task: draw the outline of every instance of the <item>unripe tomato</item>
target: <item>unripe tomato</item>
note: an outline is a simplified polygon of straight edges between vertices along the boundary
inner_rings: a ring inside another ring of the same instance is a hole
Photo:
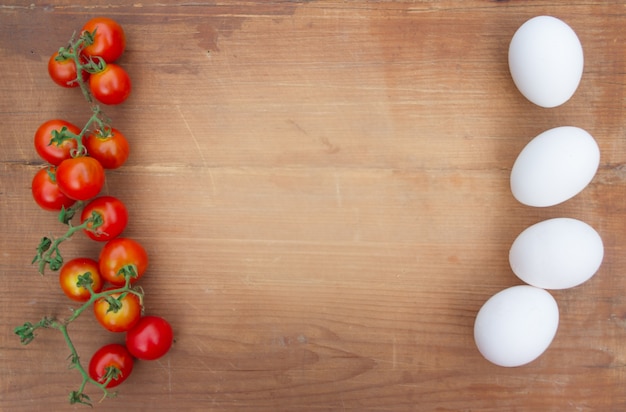
[[[115,299],[119,299],[120,307],[116,310],[111,310],[111,304],[104,298],[100,298],[95,301],[93,305],[94,314],[98,322],[106,329],[112,332],[123,332],[127,331],[137,323],[141,315],[142,309],[141,303],[137,295],[127,292],[123,297],[121,293],[116,293],[109,295]]]
[[[101,276],[113,285],[119,286],[123,286],[126,281],[124,274],[119,272],[125,267],[133,266],[136,272],[136,277],[131,279],[131,283],[136,282],[144,273],[148,265],[148,254],[139,242],[128,238],[115,238],[105,244],[100,253],[99,258],[99,267]]]
[[[92,282],[91,287],[95,293],[102,291],[103,283],[99,273],[98,264],[95,260],[88,258],[75,258],[65,263],[59,273],[59,279],[61,288],[67,297],[73,300],[84,302],[88,300],[91,296],[90,291],[83,286],[78,286],[77,283],[80,276],[89,273]]]

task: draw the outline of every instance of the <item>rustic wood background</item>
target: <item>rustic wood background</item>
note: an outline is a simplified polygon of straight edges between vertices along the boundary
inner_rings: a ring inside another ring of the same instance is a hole
[[[60,117],[82,125],[90,115],[78,91],[60,89],[47,77],[47,58],[90,18],[103,15],[119,20],[128,34],[128,48],[120,63],[130,72],[135,90],[126,104],[105,111],[131,140],[132,154],[125,168],[107,174],[106,192],[127,202],[132,219],[125,234],[145,244],[152,264],[143,281],[147,312],[167,317],[174,326],[177,341],[169,354],[157,362],[140,362],[117,396],[95,406],[100,411],[622,411],[626,409],[626,217],[625,178],[626,7],[624,1],[306,1],[268,0],[215,2],[64,0],[54,2],[7,0],[0,3],[0,124],[3,130],[0,157],[0,326],[0,411],[84,410],[82,406],[67,407],[66,395],[80,383],[78,372],[67,370],[67,348],[56,330],[44,331],[25,348],[12,333],[14,326],[49,315],[64,316],[72,304],[61,293],[55,273],[40,277],[30,262],[41,235],[62,233],[54,215],[37,208],[30,195],[31,178],[42,165],[31,144],[35,128],[46,119]],[[562,319],[555,341],[543,356],[527,366],[511,369],[494,366],[482,358],[473,343],[473,322],[478,309],[494,292],[519,283],[508,266],[507,249],[520,231],[539,220],[562,216],[577,217],[593,225],[605,240],[605,261],[595,277],[580,287],[555,293]],[[522,147],[541,131],[564,124],[583,127],[596,137],[601,149],[601,167],[589,188],[565,204],[545,209],[526,208],[514,200],[507,185],[511,166]],[[583,79],[573,99],[557,109],[541,109],[526,101],[513,86],[507,67],[507,46],[515,30],[528,18],[547,13],[567,21],[581,38],[586,58]],[[100,345],[124,339],[101,329],[87,313],[71,329],[85,362]],[[96,256],[101,245],[80,236],[62,246],[66,256]]]

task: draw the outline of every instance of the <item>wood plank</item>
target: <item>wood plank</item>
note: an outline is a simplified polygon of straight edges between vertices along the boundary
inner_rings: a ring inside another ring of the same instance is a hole
[[[181,3],[167,0],[114,4],[104,1],[11,2],[0,5],[0,96],[0,123],[5,127],[0,161],[1,249],[0,276],[0,411],[65,410],[66,394],[80,383],[79,373],[67,370],[67,348],[59,333],[44,331],[27,347],[20,346],[12,327],[45,315],[66,316],[72,304],[60,293],[54,273],[40,278],[30,263],[39,237],[62,230],[52,214],[39,210],[30,197],[30,179],[43,164],[32,148],[32,136],[39,123],[56,116],[81,124],[90,116],[78,91],[59,89],[46,77],[47,57],[90,17],[106,14],[120,21],[129,35],[128,49],[120,62],[132,75],[134,91],[126,104],[105,110],[131,141],[132,153],[125,167],[108,173],[105,192],[124,200],[132,217],[125,235],[138,239],[147,248],[152,265],[141,282],[146,292],[146,312],[166,316],[174,326],[177,340],[169,355],[156,362],[140,362],[117,396],[97,405],[98,410],[306,411],[337,410],[374,411],[616,411],[625,409],[626,303],[624,297],[626,261],[625,130],[625,5],[618,1],[575,1],[566,3],[458,1],[248,1]],[[517,234],[536,221],[559,216],[577,217],[593,225],[603,237],[606,257],[596,277],[578,288],[555,292],[562,320],[555,340],[544,355],[527,366],[510,369],[490,365],[476,350],[472,335],[474,316],[484,301],[502,288],[521,283],[508,268],[507,251]],[[568,124],[583,127],[595,136],[601,148],[601,167],[588,189],[564,204],[542,210],[522,206],[511,197],[507,177],[518,153],[531,138],[547,128]],[[540,13],[564,18],[577,32],[585,49],[585,73],[573,100],[556,109],[541,109],[524,100],[511,81],[506,62],[507,44],[519,24]],[[124,337],[104,331],[87,312],[71,329],[84,361],[100,346]],[[101,245],[79,236],[62,246],[66,256],[97,256]]]

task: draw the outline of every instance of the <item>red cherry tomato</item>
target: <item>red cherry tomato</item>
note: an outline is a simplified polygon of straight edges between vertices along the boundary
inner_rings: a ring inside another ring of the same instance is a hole
[[[59,211],[63,208],[70,208],[76,201],[64,195],[59,189],[56,179],[56,167],[52,166],[49,166],[38,171],[35,175],[32,182],[32,194],[35,201],[41,208],[51,211]]]
[[[92,239],[98,241],[108,241],[120,235],[126,227],[128,222],[128,211],[124,204],[118,199],[112,196],[102,196],[93,200],[84,207],[81,213],[81,224],[91,217],[93,213],[97,213],[102,218],[102,224],[95,229],[95,233],[89,230],[84,230],[85,234]],[[89,223],[87,227],[93,227]]]
[[[130,94],[131,90],[131,83],[130,78],[125,70],[120,66],[113,63],[108,63],[102,71],[92,73],[89,79],[89,87],[92,94],[99,102],[109,105],[115,105],[120,104],[126,100]]]
[[[74,60],[70,58],[64,59],[60,57],[57,50],[50,58],[48,62],[48,72],[52,80],[57,84],[63,87],[72,88],[79,86],[77,79],[77,68]],[[82,80],[86,82],[90,74],[83,70],[82,73]]]
[[[125,284],[125,277],[123,273],[123,268],[128,267],[134,267],[137,276],[131,279],[131,283],[136,282],[144,273],[148,265],[148,256],[144,248],[136,241],[126,238],[115,238],[107,243],[102,249],[99,256],[99,266],[101,276],[114,286],[121,286]]]
[[[108,388],[114,387],[125,381],[130,375],[133,369],[134,361],[131,355],[124,345],[115,343],[105,345],[99,349],[93,354],[89,364],[88,371],[90,378],[100,383],[104,383],[108,379],[107,370],[113,368],[111,373],[112,378],[106,386]]]
[[[81,130],[76,126],[64,120],[54,119],[45,122],[39,126],[34,136],[34,145],[37,152],[44,160],[53,165],[58,166],[62,161],[71,157],[71,151],[76,150],[77,146],[75,139],[64,140],[61,144],[52,143],[54,131],[59,132],[64,128],[69,132],[77,136],[80,134]]]
[[[84,302],[88,300],[91,296],[90,290],[77,284],[79,277],[86,273],[90,273],[90,277],[92,281],[91,286],[92,290],[96,293],[101,292],[103,285],[102,280],[99,273],[98,264],[95,260],[88,258],[75,258],[65,263],[59,273],[59,279],[61,288],[67,297],[73,300]]]
[[[104,170],[98,161],[90,157],[82,156],[74,158],[66,159],[58,166],[56,176],[59,188],[63,194],[70,198],[78,200],[87,200],[96,196],[101,190],[104,184],[105,179]]]
[[[97,130],[83,137],[83,142],[90,156],[98,160],[105,169],[116,169],[123,165],[129,156],[129,145],[127,140],[124,135],[115,128],[111,128],[108,132]]]
[[[119,300],[120,307],[114,310],[111,308],[111,304],[104,298],[100,298],[95,301],[93,305],[94,313],[97,320],[104,328],[112,332],[123,332],[127,331],[136,324],[141,316],[142,308],[139,298],[134,293],[125,293],[123,297],[121,293],[114,293],[109,296],[116,300],[121,297]]]
[[[126,45],[126,37],[123,28],[115,21],[109,18],[103,17],[97,17],[90,20],[83,26],[82,33],[87,32],[93,34],[93,43],[83,49],[83,54],[87,56],[93,57],[97,56],[103,59],[107,63],[111,63],[118,59],[124,52]]]
[[[155,360],[165,355],[171,347],[173,342],[173,331],[171,326],[165,319],[155,316],[143,316],[126,334],[126,346],[130,353],[138,359],[145,360]]]

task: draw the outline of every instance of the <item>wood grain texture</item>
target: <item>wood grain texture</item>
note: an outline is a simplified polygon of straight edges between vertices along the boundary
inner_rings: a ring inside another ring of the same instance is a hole
[[[134,93],[125,105],[106,111],[131,140],[132,154],[126,166],[108,174],[105,191],[126,201],[132,218],[125,234],[145,244],[152,265],[143,280],[147,312],[166,316],[174,326],[177,341],[168,356],[156,362],[140,362],[116,399],[96,405],[97,410],[206,411],[618,411],[626,410],[626,285],[625,108],[626,6],[620,1],[535,2],[531,1],[287,1],[125,2],[62,0],[53,3],[12,1],[0,3],[0,123],[3,129],[0,157],[0,297],[0,411],[81,410],[66,405],[66,394],[79,383],[78,373],[66,370],[67,349],[59,333],[44,331],[26,348],[11,334],[14,326],[48,315],[65,316],[71,304],[61,294],[54,273],[41,278],[29,263],[40,236],[62,230],[51,214],[39,210],[31,199],[30,180],[42,165],[31,144],[36,126],[54,116],[82,124],[88,117],[79,92],[59,89],[46,77],[47,57],[90,17],[104,14],[118,20],[128,32],[128,50],[120,62],[133,78]],[[527,366],[510,369],[493,366],[477,353],[472,337],[474,316],[485,300],[501,289],[520,283],[508,267],[507,252],[514,237],[531,223],[557,216],[577,217],[593,225],[603,237],[606,257],[596,277],[578,288],[554,293],[562,319],[554,342],[543,356]],[[526,208],[513,200],[507,183],[511,166],[522,147],[542,130],[568,124],[583,127],[596,137],[601,149],[601,166],[590,187],[570,201],[547,209]],[[541,109],[524,100],[511,81],[506,62],[508,42],[519,25],[539,13],[561,17],[578,32],[587,59],[581,85],[572,99],[557,109]],[[87,313],[71,329],[84,360],[102,344],[124,339],[102,330]],[[100,245],[81,238],[63,245],[66,256],[97,256]]]

